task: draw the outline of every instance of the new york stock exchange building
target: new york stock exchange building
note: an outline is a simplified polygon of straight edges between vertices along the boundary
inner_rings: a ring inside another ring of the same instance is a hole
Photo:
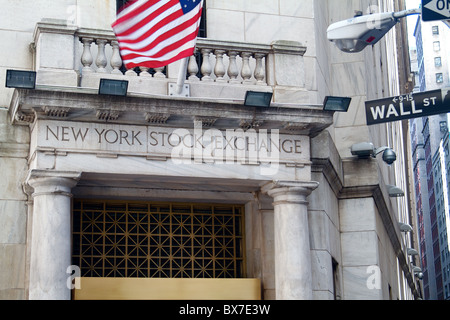
[[[336,7],[335,1],[276,1],[251,9],[241,6],[241,1],[205,1],[204,15],[207,36],[198,38],[195,55],[189,59],[186,79],[180,94],[176,86],[180,61],[158,69],[138,68],[124,71],[117,42],[110,26],[116,15],[116,3],[58,1],[50,6],[41,6],[45,1],[29,1],[24,24],[2,19],[3,29],[16,30],[19,44],[11,49],[17,60],[1,68],[3,81],[8,69],[36,71],[35,88],[1,88],[2,153],[2,207],[8,218],[3,218],[2,255],[12,268],[1,277],[2,298],[11,299],[307,299],[420,299],[420,284],[412,270],[412,257],[406,253],[414,235],[401,232],[398,222],[413,223],[401,209],[408,206],[388,196],[385,186],[393,181],[397,167],[387,167],[375,159],[357,160],[349,152],[352,142],[371,141],[380,145],[393,145],[386,126],[368,128],[360,118],[364,98],[382,94],[380,88],[346,82],[354,76],[358,83],[369,83],[376,74],[361,72],[361,63],[354,63],[326,41],[325,32],[331,18],[351,15],[353,8]],[[327,95],[356,97],[346,115],[324,110],[322,102]],[[270,106],[246,101],[253,91],[269,98]],[[125,90],[123,95],[99,90],[109,85],[107,79]],[[375,47],[377,59],[390,59],[389,47]],[[387,91],[393,82],[379,84]],[[22,5],[9,2],[10,10]],[[6,36],[12,39],[13,31],[5,31]],[[396,148],[399,158],[403,149]]]

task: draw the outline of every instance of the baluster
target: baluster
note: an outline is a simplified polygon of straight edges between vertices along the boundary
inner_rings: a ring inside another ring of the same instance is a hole
[[[230,51],[228,52],[229,60],[229,64],[227,73],[229,77],[230,78],[229,83],[233,84],[237,84],[241,82],[237,79],[237,77],[239,74],[239,72],[237,64],[236,57],[238,54],[238,52],[236,51]]]
[[[187,70],[189,75],[188,79],[192,81],[199,81],[199,79],[197,76],[197,74],[199,70],[198,65],[196,60],[195,55],[193,55],[189,57],[189,60]]]
[[[93,62],[93,57],[90,50],[92,42],[93,42],[93,38],[82,38],[83,48],[83,52],[81,58],[81,62],[83,66],[82,73],[89,73],[93,72],[91,66]]]
[[[97,68],[98,66],[97,72],[100,73],[106,73],[106,68],[105,68],[107,64],[107,60],[105,52],[105,46],[107,42],[106,40],[102,39],[97,39],[96,42],[98,46],[98,52],[96,62]]]
[[[154,78],[166,78],[166,77],[163,72],[165,67],[157,67],[159,68],[154,68],[155,71]]]
[[[252,75],[252,72],[250,66],[249,60],[252,55],[251,53],[247,52],[243,52],[241,53],[242,59],[242,64],[241,75],[243,79],[243,83],[246,84],[250,83],[251,81],[250,79]]]
[[[225,74],[225,67],[223,61],[223,54],[226,52],[223,50],[215,50],[216,60],[216,64],[214,70],[214,72],[216,76],[216,82],[225,82],[224,76]]]
[[[152,75],[148,72],[149,68],[147,67],[140,66],[139,68],[141,72],[140,72],[139,76],[144,77],[152,77]]]
[[[259,53],[255,53],[256,65],[254,72],[254,76],[257,81],[257,84],[260,85],[266,85],[266,82],[264,81],[265,77],[265,71],[263,65],[263,61],[262,61],[265,56],[265,54]]]
[[[203,56],[203,62],[201,68],[201,72],[203,76],[202,79],[202,81],[208,82],[212,81],[211,75],[212,71],[212,68],[209,57],[211,52],[211,49],[202,49],[201,52]]]
[[[125,73],[126,76],[137,76],[137,74],[134,70],[134,68],[132,69],[127,69],[127,71]]]
[[[120,70],[120,69],[122,65],[122,60],[120,54],[119,46],[117,41],[111,41],[112,50],[113,50],[112,56],[110,62],[110,64],[113,69],[111,73],[114,74],[118,74],[122,75],[122,73]]]

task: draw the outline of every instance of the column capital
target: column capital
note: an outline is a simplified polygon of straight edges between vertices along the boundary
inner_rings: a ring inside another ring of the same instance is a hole
[[[272,181],[265,185],[261,188],[262,192],[267,194],[274,199],[274,205],[283,203],[300,204],[307,204],[306,198],[310,195],[313,190],[314,190],[319,186],[319,182],[309,181]]]
[[[28,175],[25,183],[34,189],[32,196],[48,194],[61,194],[71,196],[71,190],[78,182],[81,176],[81,172],[59,171],[35,170],[31,170]]]
[[[297,194],[306,197],[310,195],[312,191],[316,189],[319,185],[319,183],[314,181],[284,181],[276,180],[278,181],[273,181],[266,184],[261,188],[262,192],[267,194],[273,198],[279,194],[286,194],[288,193],[293,194]]]

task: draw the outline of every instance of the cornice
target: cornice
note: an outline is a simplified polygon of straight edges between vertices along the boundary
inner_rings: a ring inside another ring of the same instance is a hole
[[[16,119],[16,114],[35,114],[36,119],[53,119],[84,122],[91,122],[108,121],[109,123],[143,125],[154,122],[161,126],[175,127],[179,128],[192,127],[193,119],[208,119],[208,126],[221,130],[245,128],[251,128],[271,130],[278,129],[280,133],[287,134],[316,135],[333,123],[333,113],[326,112],[316,106],[286,107],[279,106],[265,107],[254,107],[244,106],[241,101],[227,101],[211,99],[184,98],[130,94],[125,97],[98,95],[94,90],[75,88],[59,88],[57,89],[39,89],[35,90],[21,89],[15,89],[10,105],[11,119],[14,124],[20,124]],[[253,124],[246,126],[242,124]]]

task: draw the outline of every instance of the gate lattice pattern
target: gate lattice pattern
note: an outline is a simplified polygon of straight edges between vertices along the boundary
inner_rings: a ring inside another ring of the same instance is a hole
[[[244,269],[243,206],[192,204],[74,200],[73,213],[73,264],[80,267],[82,277],[145,277],[168,278],[244,278]]]

